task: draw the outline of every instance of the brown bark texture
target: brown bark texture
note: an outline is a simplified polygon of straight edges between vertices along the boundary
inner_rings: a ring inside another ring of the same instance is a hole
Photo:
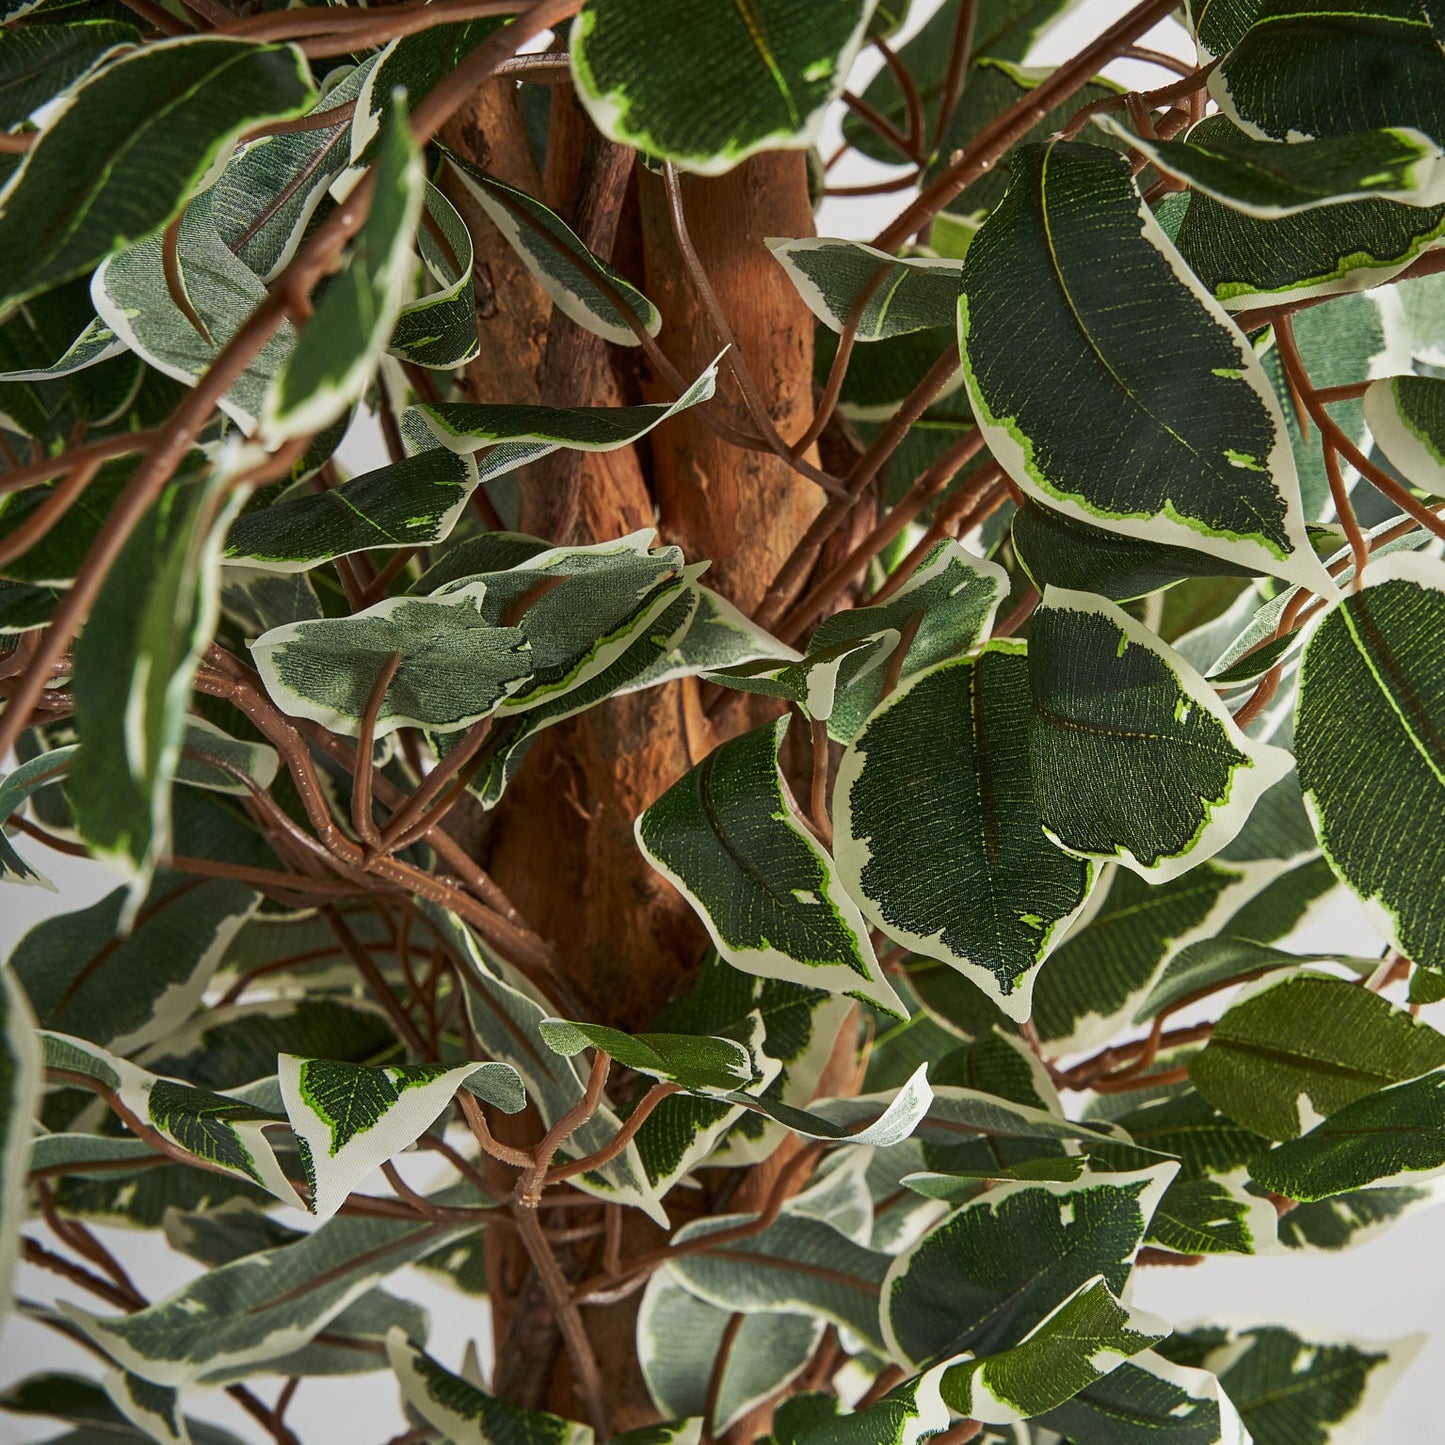
[[[602,1022],[642,1030],[696,968],[707,943],[691,908],[647,864],[634,843],[633,819],[713,744],[694,682],[625,695],[544,732],[480,834],[486,865],[523,915],[556,949],[557,966]],[[691,560],[712,560],[705,582],[750,611],[822,503],[821,492],[771,452],[742,450],[721,440],[693,410],[667,423],[638,447],[607,454],[558,453],[520,477],[520,529],[560,543],[586,544],[654,525]],[[593,249],[645,290],[665,318],[658,344],[684,376],[694,376],[723,349],[719,331],[677,245],[663,184],[595,132],[565,85],[553,92],[548,153],[541,174],[533,161],[513,89],[485,87],[445,133],[447,144],[512,184],[547,200]],[[813,319],[763,245],[765,236],[812,234],[805,159],[799,152],[757,156],[723,178],[683,178],[681,192],[692,240],[774,426],[786,440],[802,435],[812,414]],[[499,236],[452,190],[477,238],[477,292],[483,351],[465,377],[474,399],[576,406],[671,398],[638,351],[611,347],[558,313]],[[577,1417],[566,1357],[528,1261],[510,1232],[493,1231],[487,1240],[497,1358],[494,1386],[503,1397]],[[656,1418],[635,1361],[636,1294],[617,1305],[585,1308],[583,1316],[608,1386],[614,1429],[626,1429]],[[758,432],[725,359],[714,409],[744,432]],[[627,1210],[622,1256],[655,1248],[664,1238],[655,1225]],[[600,1242],[557,1250],[564,1272],[579,1279],[601,1267]],[[539,1126],[525,1115],[493,1121],[499,1137],[530,1144]],[[728,715],[727,730],[749,725],[744,709]]]

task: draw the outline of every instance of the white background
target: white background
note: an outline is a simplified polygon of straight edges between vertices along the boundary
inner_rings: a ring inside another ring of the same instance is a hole
[[[1369,1433],[1367,1445],[1432,1445],[1443,1438],[1437,1383],[1445,1373],[1445,1251],[1440,1248],[1440,1218],[1427,1210],[1346,1254],[1217,1259],[1189,1269],[1137,1270],[1136,1302],[1182,1326],[1198,1319],[1227,1317],[1283,1321],[1373,1341],[1435,1331]],[[286,1417],[306,1445],[380,1445],[403,1427],[392,1378],[384,1372],[336,1381],[307,1380],[299,1388]],[[7,954],[26,929],[50,912],[86,906],[114,886],[98,867],[51,853],[26,839],[25,854],[59,886],[60,894],[10,887],[0,901],[0,955]],[[459,1296],[417,1271],[403,1270],[395,1277],[395,1292],[417,1298],[433,1311],[431,1351],[452,1368],[458,1367],[468,1338],[477,1340],[485,1359],[490,1348],[486,1305]],[[39,1368],[74,1368],[92,1374],[92,1360],[55,1334],[13,1319],[0,1336],[0,1387]],[[1380,944],[1351,901],[1336,893],[1289,944],[1292,949],[1376,954]],[[174,1289],[194,1271],[153,1235],[100,1230],[146,1288]],[[1131,7],[1127,0],[1085,0],[1042,40],[1031,60],[1058,64]],[[879,231],[908,197],[826,201],[819,217],[819,233],[867,237]],[[244,1439],[268,1439],[224,1394],[210,1391],[187,1400],[188,1412],[224,1423]],[[60,1432],[57,1428],[0,1415],[0,1442],[44,1440]],[[1172,20],[1156,28],[1143,42],[1188,58],[1190,42]],[[54,1278],[22,1265],[16,1281],[21,1294],[55,1298]],[[1127,61],[1106,73],[1140,87],[1164,83],[1159,71]],[[886,172],[865,162],[836,172],[835,182],[850,185]],[[928,0],[918,0],[906,37],[937,7]],[[858,90],[876,65],[864,57],[852,83]],[[821,146],[826,155],[836,140],[836,126]],[[91,1302],[62,1285],[60,1291],[88,1306]],[[274,1387],[268,1383],[257,1390],[269,1400]]]

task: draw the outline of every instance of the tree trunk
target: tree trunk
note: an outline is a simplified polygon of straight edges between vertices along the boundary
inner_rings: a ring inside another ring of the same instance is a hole
[[[696,968],[707,942],[689,906],[647,864],[634,843],[633,820],[712,745],[691,683],[626,695],[543,732],[489,823],[485,862],[521,912],[556,948],[559,968],[610,1026],[642,1030]],[[692,560],[713,559],[707,582],[750,610],[822,501],[820,493],[776,457],[726,446],[692,412],[663,425],[643,447],[603,455],[560,453],[521,477],[521,528],[556,541],[587,544],[654,524]],[[756,157],[727,177],[682,183],[693,237],[775,424],[786,438],[799,436],[811,416],[812,318],[763,249],[764,236],[812,233],[804,158],[797,153]],[[690,379],[721,349],[672,239],[662,187],[651,176],[630,180],[630,156],[601,139],[560,87],[552,105],[553,135],[546,176],[552,201],[595,251],[610,256],[620,220],[635,238],[639,204],[645,288],[664,316],[660,345]],[[550,308],[531,279],[485,240],[477,249],[483,316],[484,354],[467,379],[478,400],[541,401],[548,405],[619,404],[627,393],[611,349]],[[510,1397],[578,1417],[566,1362],[533,1275],[514,1238],[495,1230],[488,1241],[498,1359],[495,1382]],[[636,1294],[619,1304],[584,1311],[619,1430],[656,1418],[635,1361]],[[484,93],[447,139],[494,170],[502,153],[515,159],[509,182],[541,195],[544,180],[514,157],[526,149],[513,97]],[[654,1225],[627,1211],[623,1257],[657,1246],[662,1236]],[[724,362],[719,409],[755,432]],[[601,1248],[558,1253],[565,1270],[590,1273],[601,1266]],[[517,1122],[498,1119],[494,1126],[503,1138]]]

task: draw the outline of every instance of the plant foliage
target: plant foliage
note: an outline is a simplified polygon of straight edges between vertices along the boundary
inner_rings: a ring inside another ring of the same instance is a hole
[[[1146,0],[1056,68],[1033,54],[1070,1],[856,0],[403,0],[391,6],[236,0],[9,0],[0,37],[0,901],[54,885],[56,848],[118,875],[99,903],[50,911],[0,965],[0,1300],[18,1331],[63,1336],[94,1369],[32,1373],[0,1394],[0,1413],[61,1423],[64,1441],[300,1445],[286,1409],[311,1380],[378,1372],[396,1386],[396,1441],[779,1445],[1286,1445],[1359,1443],[1417,1341],[1352,1341],[1278,1321],[1173,1324],[1134,1303],[1138,1271],[1215,1256],[1346,1249],[1436,1198],[1445,1140],[1445,808],[1445,12],[1432,0],[1195,0],[1171,21],[1193,59],[1148,48],[1173,0]],[[1307,951],[1299,926],[1316,907],[1354,898],[1379,932],[1363,955]],[[434,1330],[408,1266],[488,1303],[474,1340]],[[166,1293],[94,1224],[141,1230],[190,1266]],[[832,198],[866,192],[889,221],[876,236],[830,236]],[[1143,92],[1112,79],[1124,53],[1158,73]]]

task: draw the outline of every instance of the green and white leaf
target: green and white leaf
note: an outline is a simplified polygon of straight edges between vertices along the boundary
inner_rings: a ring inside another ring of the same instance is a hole
[[[204,1167],[256,1184],[284,1202],[302,1207],[264,1132],[285,1121],[279,1113],[255,1105],[238,1096],[194,1087],[185,1081],[157,1076],[84,1040],[48,1031],[40,1033],[46,1070],[85,1077],[117,1097],[119,1103],[172,1143],[196,1158]]]
[[[599,1024],[579,1023],[554,1018],[542,1020],[539,1026],[543,1038],[555,1052],[571,1058],[592,1047],[606,1053],[622,1066],[663,1081],[675,1082],[691,1092],[730,1092],[753,1082],[753,1059],[748,1047],[728,1038],[662,1033],[628,1034]]]
[[[453,1445],[590,1445],[594,1438],[591,1428],[536,1410],[528,1410],[497,1400],[461,1376],[451,1373],[407,1339],[399,1328],[387,1335],[387,1356],[401,1386],[402,1402]]]
[[[452,154],[448,158],[465,188],[492,221],[558,309],[576,324],[616,345],[633,346],[640,344],[628,317],[649,335],[657,335],[663,320],[652,303],[623,276],[593,254],[559,216],[538,201]]]
[[[1411,483],[1435,495],[1445,495],[1445,378],[1418,376],[1399,376],[1374,381],[1364,395],[1364,417],[1379,448]]]
[[[1301,664],[1295,731],[1300,780],[1323,850],[1336,874],[1362,900],[1373,923],[1405,956],[1426,969],[1445,970],[1445,898],[1436,885],[1445,867],[1445,778],[1437,743],[1445,724],[1445,659],[1436,643],[1445,620],[1445,562],[1402,552],[1369,565],[1365,590],[1351,593],[1321,615],[1306,644]]]
[[[437,187],[428,182],[425,187],[424,208],[427,220],[417,229],[416,238],[425,273],[436,287],[401,308],[388,346],[391,354],[415,364],[434,369],[451,370],[475,358],[479,351],[476,304],[473,293],[474,245],[469,231],[455,208]]]
[[[1419,1351],[1423,1338],[1417,1335],[1380,1344],[1328,1334],[1312,1326],[1306,1334],[1277,1324],[1205,1326],[1176,1334],[1161,1347],[1163,1353],[1187,1366],[1197,1366],[1218,1376],[1255,1445],[1289,1445],[1302,1439],[1325,1445],[1364,1445],[1392,1388]]]
[[[1098,1275],[1113,1293],[1120,1292],[1156,1207],[1178,1166],[1170,1162],[1132,1173],[1088,1175],[1075,1182],[1008,1182],[962,1206],[894,1261],[882,1288],[881,1315],[890,1356],[919,1364],[940,1355],[969,1351],[978,1356],[997,1353],[1023,1341],[1040,1318]]]
[[[1436,139],[1445,133],[1445,59],[1439,44],[1438,21],[1429,4],[1386,2],[1354,7],[1259,5],[1251,9],[1248,27],[1208,76],[1209,94],[1236,123],[1255,135],[1291,142],[1345,135],[1388,125],[1415,127]]]
[[[799,820],[787,794],[776,760],[788,719],[783,718],[718,747],[638,817],[636,831],[639,845],[654,867],[683,893],[702,919],[723,958],[743,971],[862,998],[901,1016],[902,1007],[878,965],[862,915],[841,885],[831,859]]]
[[[672,1415],[703,1415],[707,1409],[709,1388],[731,1312],[703,1301],[683,1287],[666,1265],[651,1276],[642,1296],[637,1323],[638,1359],[648,1391],[660,1412]],[[802,1314],[759,1312],[743,1316],[719,1382],[711,1426],[719,1434],[801,1374],[813,1356],[828,1324],[823,1319]]]
[[[346,168],[352,123],[349,111],[331,125],[320,125],[315,129],[262,136],[240,147],[209,194],[212,219],[230,250],[264,282],[271,283],[295,254],[313,218],[326,201],[329,189]],[[372,57],[354,68],[333,70],[326,78],[330,86],[307,114],[312,118],[353,104],[376,61]]]
[[[245,1256],[210,1270],[159,1302],[128,1316],[103,1318],[71,1305],[62,1306],[72,1322],[124,1369],[159,1385],[185,1386],[225,1377],[292,1354],[392,1272],[464,1234],[468,1227],[345,1217],[334,1219],[299,1240]]]
[[[965,257],[959,331],[969,396],[989,447],[1024,492],[1072,517],[1143,539],[1189,547],[1329,592],[1333,588],[1309,547],[1283,415],[1253,350],[1195,278],[1143,203],[1122,159],[1097,147],[1060,143],[1022,151],[1008,196],[986,221]],[[1045,365],[1055,385],[1040,389],[1036,378]]]
[[[475,459],[435,446],[317,493],[303,483],[267,507],[241,513],[232,523],[226,536],[224,561],[238,561],[273,572],[299,572],[349,553],[433,544],[446,538],[462,515],[480,477]]]
[[[274,782],[279,766],[279,756],[274,748],[260,741],[236,738],[203,717],[187,718],[175,774],[177,781],[209,791],[249,797],[251,790],[238,774],[264,791]]]
[[[769,1228],[731,1244],[723,1243],[714,1249],[680,1255],[668,1267],[677,1282],[698,1298],[728,1312],[804,1314],[826,1319],[849,1330],[876,1351],[883,1349],[878,1320],[878,1291],[890,1264],[889,1256],[860,1245],[825,1221],[797,1213],[785,1213]],[[671,1239],[678,1246],[751,1221],[754,1215],[714,1215],[683,1226]]]
[[[110,53],[135,44],[140,38],[139,28],[111,19],[92,19],[79,23],[59,24],[31,23],[23,27],[7,25],[0,35],[0,128],[11,130],[57,99]],[[15,11],[7,8],[6,21],[15,17]]]
[[[510,1114],[525,1107],[525,1092],[518,1072],[505,1062],[448,1066],[439,1064],[375,1067],[324,1059],[306,1059],[282,1052],[277,1061],[281,1093],[308,1180],[312,1213],[322,1220],[331,1218],[365,1176],[407,1148],[436,1121],[461,1086]]]
[[[394,106],[372,174],[375,186],[367,216],[353,241],[342,269],[331,279],[312,316],[274,378],[262,405],[261,430],[270,445],[318,432],[346,413],[360,398],[382,358],[403,305],[409,300],[413,284],[412,246],[424,200],[425,180],[420,154],[407,121],[404,104]]]
[[[685,33],[674,28],[676,16],[667,0],[591,0],[572,27],[568,46],[576,95],[600,131],[614,141],[701,175],[721,174],[760,150],[807,149],[815,142],[828,107],[839,97],[878,0],[828,0],[822,7],[808,0],[753,0],[746,6],[707,6],[691,15]]]
[[[1294,143],[1260,139],[1232,127],[1210,124],[1203,135],[1179,140],[1162,140],[1137,134],[1112,116],[1100,115],[1095,123],[1149,157],[1160,169],[1230,207],[1264,219],[1274,219],[1314,207],[1367,198],[1385,199],[1422,207],[1445,203],[1445,174],[1439,145],[1429,136],[1405,126],[1362,131]]]
[[[1218,1379],[1207,1371],[1176,1364],[1152,1351],[1143,1351],[1039,1420],[1038,1424],[1077,1445],[1255,1445],[1229,1396],[1221,1389]]]
[[[1010,1424],[1046,1413],[1103,1378],[1125,1361],[1171,1334],[1172,1326],[1154,1314],[1119,1303],[1101,1276],[1094,1276],[1051,1311],[1017,1344],[991,1355],[954,1364],[942,1374],[942,1397],[956,1414],[990,1423]]]
[[[1445,206],[1422,208],[1395,201],[1370,199],[1314,208],[1275,220],[1258,219],[1196,192],[1160,213],[1160,221],[1172,225],[1175,245],[1204,286],[1226,309],[1235,310],[1265,304],[1276,298],[1303,300],[1354,292],[1387,282],[1445,234]],[[1232,130],[1224,117],[1207,117],[1191,134],[1202,139],[1208,126]]]
[[[921,330],[948,327],[955,321],[962,271],[957,261],[925,256],[897,257],[858,242],[840,239],[806,237],[795,239],[770,239],[767,244],[814,315],[831,330],[841,335],[858,309],[854,337],[857,342],[869,342]]]
[[[132,906],[122,919],[127,928],[158,864],[171,847],[170,782],[178,767],[195,668],[217,625],[219,554],[227,524],[243,500],[242,490],[229,487],[239,452],[226,452],[203,483],[171,485],[139,520],[105,579],[75,649],[75,720],[83,741],[65,786],[79,831],[93,853],[118,867],[130,880]]]
[[[180,1408],[179,1392],[172,1387],[156,1384],[123,1370],[111,1369],[103,1376],[102,1385],[112,1403],[122,1416],[158,1445],[192,1445],[189,1429]]]
[[[1377,1186],[1330,1196],[1320,1201],[1300,1203],[1278,1220],[1279,1243],[1292,1252],[1339,1252],[1369,1241],[1414,1211],[1440,1203],[1441,1192],[1439,1179],[1423,1185]]]
[[[36,1023],[25,995],[7,965],[0,967],[0,1312],[8,1313],[12,1302],[11,1284],[19,1246],[19,1230],[27,1211],[27,1180],[30,1167],[30,1143],[43,1086],[42,1062]]]
[[[1045,832],[1061,847],[1086,858],[1118,862],[1152,881],[1165,882],[1216,854],[1239,833],[1259,795],[1290,772],[1291,758],[1285,750],[1251,741],[1237,726],[1216,693],[1182,656],[1115,604],[1089,594],[1049,588],[1031,623],[1028,673],[1033,700],[1029,736],[1033,783]],[[1151,779],[1147,794],[1130,784],[1142,776]]]
[[[1277,1253],[1277,1211],[1268,1199],[1247,1191],[1242,1184],[1226,1178],[1180,1178],[1173,1181],[1155,1211],[1146,1240],[1151,1245],[1185,1257],[1220,1255],[1249,1255]]]
[[[880,632],[893,637],[878,651],[845,658],[840,669],[838,691],[827,719],[831,737],[849,743],[880,704],[889,667],[905,630],[912,629],[912,638],[897,673],[900,683],[933,665],[963,655],[988,637],[998,606],[1008,594],[1008,576],[998,564],[979,558],[951,539],[938,543],[887,602],[837,611],[820,624],[809,644],[809,653],[876,636]]]
[[[39,755],[16,766],[0,780],[0,882],[37,885],[54,891],[54,886],[20,856],[3,831],[3,826],[11,817],[20,813],[30,795],[39,789],[64,777],[77,751],[75,745]]]
[[[1032,1018],[1040,1036],[1056,1054],[1072,1053],[1100,1046],[1131,1022],[1172,959],[1194,943],[1212,937],[1240,904],[1258,889],[1271,870],[1227,864],[1216,857],[1165,883],[1153,883],[1129,868],[1109,867],[1084,912],[1046,962],[1035,984]]]
[[[435,732],[459,731],[495,711],[505,697],[518,690],[534,676],[531,651],[522,628],[490,625],[482,613],[485,584],[480,583],[436,597],[391,597],[348,617],[297,622],[273,629],[250,644],[257,669],[274,703],[289,715],[307,717],[336,732],[355,737],[379,672],[397,652],[403,658],[383,698],[376,725],[376,737],[385,737],[401,727],[423,727]]]
[[[521,405],[452,403],[431,403],[411,408],[444,447],[466,456],[499,443],[546,448],[529,456],[531,460],[560,448],[590,452],[605,452],[634,444],[663,421],[681,411],[712,398],[715,390],[718,360],[713,361],[675,402],[641,404],[636,406],[559,408]]]
[[[188,203],[177,233],[175,259],[178,285],[205,332],[178,305],[166,274],[163,237],[152,234],[114,253],[97,270],[91,281],[91,296],[101,323],[130,350],[160,372],[193,387],[268,294],[264,282],[227,246],[213,219],[214,191],[206,191]],[[271,383],[295,344],[296,334],[291,322],[285,319],[217,405],[247,433],[254,431]]]
[[[1436,1072],[1370,1093],[1339,1110],[1299,1138],[1284,1143],[1250,1161],[1251,1178],[1266,1189],[1296,1200],[1319,1200],[1376,1184],[1395,1181],[1408,1184],[1429,1179],[1445,1169],[1445,1073]]]
[[[1263,979],[1239,995],[1217,1023],[1206,1047],[1189,1061],[1190,1079],[1205,1098],[1238,1122],[1270,1139],[1292,1139],[1364,1096],[1393,1083],[1411,1079],[1445,1065],[1445,1036],[1370,990],[1318,971],[1304,969]]]
[[[1018,642],[988,643],[978,657],[945,662],[917,674],[885,701],[849,745],[838,768],[833,803],[838,874],[869,920],[901,944],[955,967],[1014,1019],[1027,1018],[1036,968],[1087,899],[1093,868],[1057,850],[1044,836],[1028,775],[1024,647]]]
[[[301,115],[315,99],[306,62],[296,48],[207,35],[170,38],[133,49],[88,74],[68,95],[0,191],[0,313],[7,314],[31,296],[88,271],[114,251],[165,226],[207,178],[243,131],[263,121]]]
[[[813,721],[828,721],[832,716],[843,671],[848,668],[855,677],[874,671],[886,663],[891,635],[886,631],[811,650],[799,661],[764,658],[704,674],[706,680],[734,690],[781,698],[798,706]]]
[[[121,929],[129,901],[126,888],[117,889],[93,905],[44,919],[27,932],[16,946],[8,963],[45,1027],[76,1035],[122,1055],[170,1036],[195,1014],[232,941],[260,907],[261,895],[246,886],[224,879],[201,879],[188,886],[174,875],[163,875],[149,894],[131,933]]]
[[[882,1094],[838,1101],[826,1100],[807,1110],[776,1101],[756,1100],[737,1092],[730,1096],[732,1100],[758,1110],[803,1137],[888,1149],[911,1136],[933,1107],[934,1093],[927,1081],[925,1063],[899,1089]],[[855,1126],[859,1118],[868,1120],[861,1129]],[[839,1123],[840,1113],[847,1123]]]

